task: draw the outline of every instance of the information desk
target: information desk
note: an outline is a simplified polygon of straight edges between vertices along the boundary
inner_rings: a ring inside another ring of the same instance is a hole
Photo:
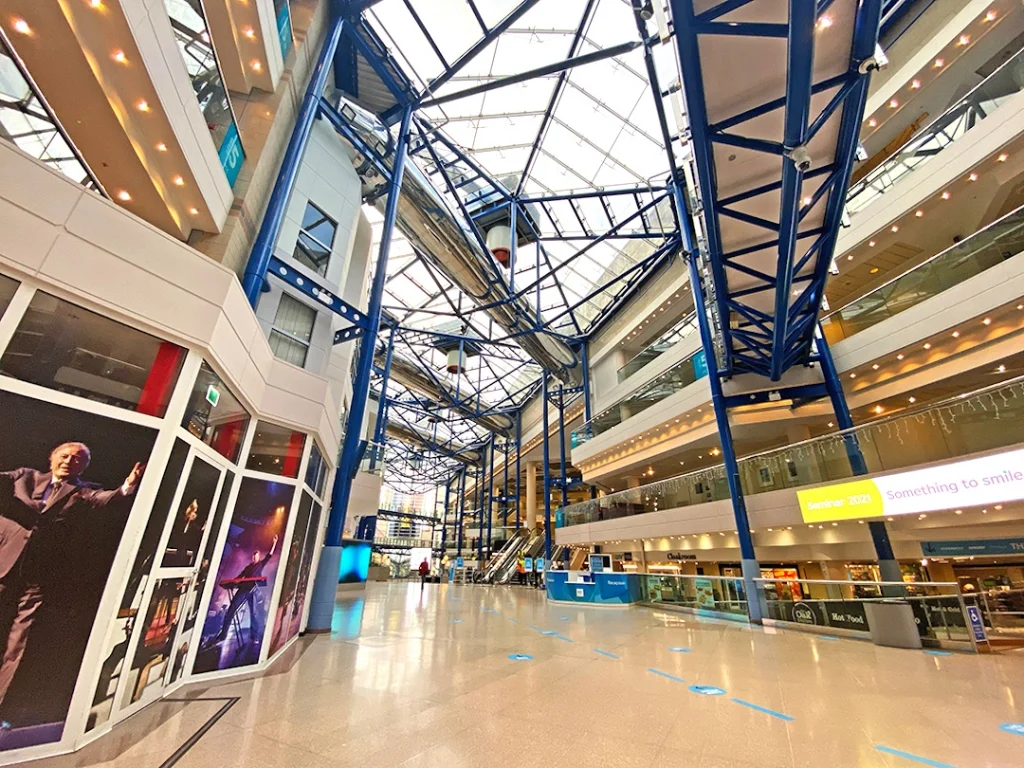
[[[561,571],[548,570],[545,575],[548,600],[564,602],[609,605],[626,605],[639,602],[641,598],[641,584],[639,575],[635,574],[611,572]]]

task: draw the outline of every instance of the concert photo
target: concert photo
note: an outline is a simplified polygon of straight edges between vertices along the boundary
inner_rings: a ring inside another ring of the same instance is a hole
[[[0,665],[0,751],[59,741],[104,587],[155,441],[155,430],[0,390],[0,584],[0,643],[3,649]]]
[[[312,505],[312,497],[306,492],[302,492],[285,567],[281,593],[276,613],[273,632],[271,638],[270,655],[275,654],[292,635],[287,634],[290,623],[290,616],[296,597],[301,556]]]
[[[193,671],[197,673],[247,666],[258,662],[281,557],[281,545],[286,529],[295,486],[251,477],[241,481],[200,639]]]
[[[171,531],[161,563],[162,567],[189,567],[195,564],[198,553],[209,518],[221,473],[218,468],[195,456],[186,482],[174,513]]]
[[[134,703],[144,699],[154,699],[165,686],[164,678],[177,631],[182,603],[189,587],[189,580],[183,578],[162,579],[155,583],[128,677],[128,684],[125,690],[124,704]]]

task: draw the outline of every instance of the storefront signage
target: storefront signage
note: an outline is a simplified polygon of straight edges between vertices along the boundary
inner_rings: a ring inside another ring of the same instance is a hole
[[[998,454],[874,478],[798,491],[798,500],[804,522],[811,523],[837,520],[870,518],[931,512],[957,508],[1010,502],[1024,499],[1024,448]]]
[[[292,45],[292,27],[288,3],[283,3],[276,20],[282,58],[286,57]]]
[[[695,561],[698,557],[694,554],[679,553],[669,552],[666,556],[668,560],[685,561]]]
[[[1003,539],[963,540],[921,542],[922,553],[927,556],[952,556],[1001,555],[1024,554],[1024,538]]]
[[[237,128],[233,120],[228,128],[219,148],[218,155],[230,187],[233,187],[237,179],[245,157]]]

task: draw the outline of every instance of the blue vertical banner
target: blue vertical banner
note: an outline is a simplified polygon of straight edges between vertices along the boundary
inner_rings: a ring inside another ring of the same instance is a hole
[[[227,177],[229,185],[233,188],[237,179],[245,157],[236,124],[232,120],[218,150],[219,159]]]
[[[276,21],[279,41],[282,55],[282,59],[286,58],[292,46],[292,29],[289,6],[287,2],[283,2],[277,14]]]
[[[693,355],[692,359],[692,363],[695,375],[697,379],[703,378],[708,375],[708,367],[705,352],[701,350]]]

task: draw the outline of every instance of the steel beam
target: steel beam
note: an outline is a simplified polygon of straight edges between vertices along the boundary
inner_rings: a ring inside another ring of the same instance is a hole
[[[319,108],[320,99],[331,70],[331,61],[345,26],[345,21],[339,17],[331,23],[311,75],[310,80],[298,112],[288,144],[258,232],[243,275],[242,286],[247,299],[252,307],[256,306],[285,215],[288,201],[294,186]]]

